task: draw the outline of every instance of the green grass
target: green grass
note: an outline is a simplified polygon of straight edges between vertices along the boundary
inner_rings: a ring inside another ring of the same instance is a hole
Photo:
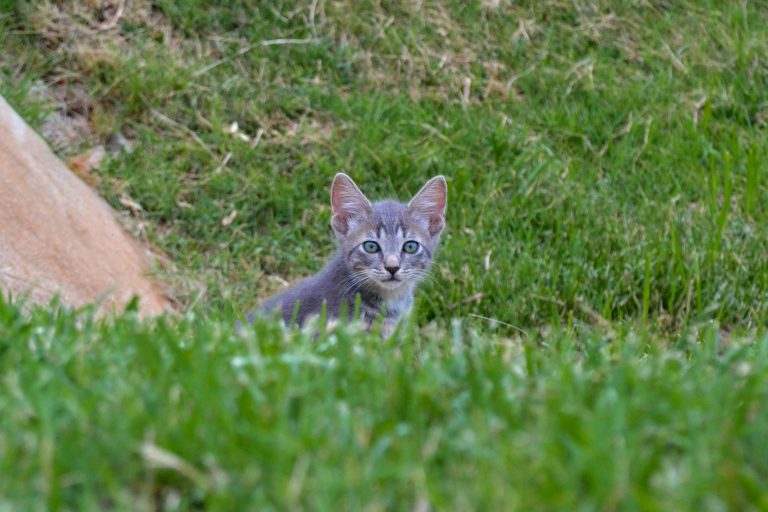
[[[31,93],[45,84],[54,91],[85,94],[92,135],[59,152],[66,158],[122,132],[134,143],[133,153],[113,153],[95,173],[104,196],[119,210],[124,193],[143,206],[129,226],[174,262],[157,270],[190,316],[144,324],[127,314],[104,324],[54,308],[23,313],[5,303],[0,328],[6,388],[0,454],[6,470],[0,489],[9,508],[175,508],[188,508],[424,509],[707,510],[768,508],[760,483],[768,477],[764,444],[766,324],[768,320],[768,71],[768,6],[765,2],[459,1],[388,2],[373,0],[247,2],[133,0],[113,31],[93,28],[110,16],[87,2],[0,2],[0,92],[37,128],[58,105]],[[449,185],[448,226],[434,269],[435,283],[418,292],[412,328],[387,344],[346,332],[317,341],[264,324],[238,338],[231,330],[232,319],[290,280],[316,272],[333,250],[328,195],[330,180],[338,170],[351,174],[369,196],[409,198],[429,176],[445,174]],[[140,447],[154,444],[181,457],[183,469],[154,468]],[[226,130],[234,121],[249,138],[246,143]],[[303,44],[259,45],[277,39],[303,40]]]
[[[29,315],[6,303],[0,304],[0,371],[3,380],[0,458],[0,506],[8,509],[245,510],[415,510],[430,505],[437,510],[760,510],[768,506],[768,497],[763,484],[768,471],[768,427],[763,416],[768,403],[768,337],[723,340],[715,327],[665,341],[629,331],[606,335],[586,330],[563,330],[524,339],[506,339],[479,333],[456,321],[449,336],[407,329],[402,338],[387,342],[346,329],[316,338],[261,321],[237,336],[231,323],[188,319],[142,323],[131,312],[106,323],[53,308],[36,309]]]
[[[664,317],[675,331],[693,322],[715,318],[729,325],[760,325],[766,318],[768,275],[765,174],[768,79],[764,71],[768,35],[762,3],[680,2],[666,7],[650,4],[543,2],[485,8],[474,2],[423,1],[420,8],[372,2],[318,2],[310,24],[310,3],[279,2],[250,9],[247,2],[135,2],[115,32],[94,32],[86,20],[95,10],[57,9],[36,3],[18,4],[16,15],[3,17],[3,90],[24,113],[36,105],[18,92],[37,79],[58,81],[63,88],[82,87],[93,97],[94,143],[121,129],[134,136],[138,151],[113,157],[100,171],[103,192],[119,209],[118,194],[127,192],[144,207],[141,217],[150,239],[178,265],[171,273],[181,300],[215,311],[243,310],[280,286],[273,274],[289,280],[315,272],[333,249],[328,227],[328,185],[335,171],[350,172],[370,195],[408,197],[430,176],[443,172],[450,181],[449,228],[436,272],[437,286],[418,301],[420,319],[481,314],[527,328],[574,317],[590,322],[596,312],[608,321]],[[311,44],[256,47],[238,57],[238,49],[276,38],[311,39]],[[233,121],[251,137],[264,130],[256,148],[225,132]],[[239,214],[227,228],[220,222],[236,209]],[[197,72],[222,59],[223,63],[197,76]],[[465,78],[471,85],[463,101]],[[464,302],[481,292],[482,300]]]

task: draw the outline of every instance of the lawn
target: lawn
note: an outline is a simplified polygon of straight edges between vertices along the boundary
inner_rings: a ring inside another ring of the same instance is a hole
[[[60,307],[28,308],[12,300],[0,302],[0,509],[202,510],[762,510],[768,508],[768,372],[768,136],[768,5],[764,2],[676,1],[385,1],[381,0],[56,2],[0,0],[0,92],[66,159],[105,144],[107,158],[85,176],[122,215],[126,228],[164,254],[156,272],[180,305],[181,317],[140,322],[132,310],[106,321]],[[448,224],[429,284],[419,291],[412,321],[388,342],[350,327],[314,336],[264,321],[236,334],[234,319],[288,282],[317,271],[333,251],[328,193],[331,179],[339,170],[350,174],[370,197],[409,197],[435,173],[449,180]],[[58,131],[52,119],[78,128]]]

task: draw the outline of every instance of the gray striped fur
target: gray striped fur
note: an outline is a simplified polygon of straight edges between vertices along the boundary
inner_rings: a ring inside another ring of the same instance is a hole
[[[331,190],[332,219],[331,223],[338,242],[338,253],[319,273],[264,301],[258,310],[265,312],[279,310],[285,322],[303,325],[313,316],[320,315],[324,305],[328,320],[338,319],[344,310],[350,318],[354,312],[356,295],[360,298],[360,318],[370,327],[378,318],[382,318],[382,331],[385,336],[391,335],[399,320],[410,312],[416,285],[426,276],[445,223],[447,187],[444,177],[438,176],[430,180],[408,204],[387,200],[371,204],[347,174],[339,173],[334,179]],[[406,242],[418,242],[418,250],[412,254],[405,251]],[[371,253],[364,249],[365,242],[375,242],[380,250]]]

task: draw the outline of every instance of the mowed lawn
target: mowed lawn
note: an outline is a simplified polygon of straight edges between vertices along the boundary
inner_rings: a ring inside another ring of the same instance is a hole
[[[0,301],[0,510],[768,510],[768,194],[768,6],[765,2],[494,0],[212,2],[155,0],[62,2],[0,0],[0,93],[68,159],[104,144],[107,155],[98,167],[79,171],[120,211],[127,228],[166,255],[156,269],[183,311],[181,316],[141,322],[132,310],[107,321],[57,307],[27,308],[15,300]],[[411,321],[387,342],[352,327],[315,335],[287,330],[267,320],[236,334],[233,322],[263,297],[319,269],[333,250],[328,192],[331,179],[339,170],[350,174],[370,197],[408,198],[432,175],[444,173],[449,183],[448,226],[430,280],[419,292]]]

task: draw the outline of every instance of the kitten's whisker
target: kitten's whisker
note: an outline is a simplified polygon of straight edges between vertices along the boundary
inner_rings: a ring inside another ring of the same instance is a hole
[[[417,269],[413,269],[412,273],[413,272],[419,282],[423,282],[432,285],[437,285],[437,280],[432,274],[432,273],[427,270]]]
[[[358,278],[356,275],[352,275],[344,279],[344,281],[340,283],[341,289],[340,295],[343,297],[347,295],[351,290],[355,288]]]
[[[346,284],[353,285],[358,284],[364,279],[364,275],[360,273],[353,273],[345,277],[344,283]]]
[[[345,278],[345,280],[341,283],[343,287],[341,292],[341,296],[346,296],[351,291],[361,287],[361,285],[367,284],[369,280],[367,276],[362,273],[355,273]]]

